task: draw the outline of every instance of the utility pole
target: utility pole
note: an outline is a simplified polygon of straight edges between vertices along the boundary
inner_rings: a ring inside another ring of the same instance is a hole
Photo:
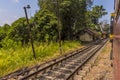
[[[28,18],[27,11],[28,8],[29,10],[30,6],[31,5],[26,5],[28,6],[24,7],[25,14],[28,26],[29,35],[30,41],[32,48],[34,58],[36,59],[35,50],[34,48],[32,35],[31,28]]]
[[[59,38],[59,44],[60,54],[62,54],[62,49],[61,38],[61,34],[60,21],[60,9],[59,11],[60,7],[59,2],[60,4],[59,0],[57,0],[57,8],[58,12],[57,10],[58,22],[58,26]]]

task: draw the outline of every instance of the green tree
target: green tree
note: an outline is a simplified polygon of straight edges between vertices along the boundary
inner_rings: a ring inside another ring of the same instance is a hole
[[[99,18],[100,18],[105,15],[107,14],[107,13],[103,7],[102,5],[100,6],[94,6],[90,14],[91,16],[92,21],[94,24],[98,24]]]
[[[36,20],[34,20],[36,25],[35,29],[36,27],[35,32],[37,36],[36,36],[39,42],[40,41],[44,41],[48,42],[53,40],[54,42],[57,38],[58,36],[57,29],[58,31],[57,26],[57,19],[55,15],[48,10],[47,9],[41,10],[40,11],[36,13],[34,19]]]
[[[6,24],[1,27],[0,28],[0,41],[6,37],[10,28],[11,27],[7,24]]]
[[[1,27],[0,28],[0,45],[2,48],[2,40],[6,38],[8,36],[9,28],[10,30],[10,25],[6,24],[5,24]]]
[[[78,32],[81,28],[86,27],[86,22],[85,17],[87,6],[88,3],[89,5],[93,3],[92,2],[91,0],[59,0],[59,3],[58,4],[60,5],[57,5],[57,1],[55,0],[37,0],[39,1],[39,5],[41,9],[42,11],[42,9],[46,9],[53,13],[57,16],[59,15],[57,15],[58,11],[58,6],[59,6],[60,16],[60,20],[62,28],[61,27],[62,31],[62,38],[65,39],[72,39],[72,38],[75,33],[75,31],[78,31],[75,29],[79,29]]]
[[[8,37],[9,38],[15,41],[15,42],[19,42],[19,40],[22,44],[23,45],[28,43],[29,41],[28,28],[26,21],[26,19],[24,18],[19,18],[19,19],[12,23],[11,29],[10,29]]]

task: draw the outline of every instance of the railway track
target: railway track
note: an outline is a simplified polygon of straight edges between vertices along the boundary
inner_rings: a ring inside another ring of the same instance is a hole
[[[102,42],[96,45],[95,43],[92,44],[88,46],[83,48],[70,53],[70,54],[65,55],[56,59],[54,59],[46,63],[40,64],[42,65],[37,65],[31,68],[25,68],[12,73],[5,76],[1,78],[0,79],[1,80],[67,80],[72,79],[72,78],[79,70],[94,54],[100,50],[103,45],[107,42],[107,40],[103,40]]]

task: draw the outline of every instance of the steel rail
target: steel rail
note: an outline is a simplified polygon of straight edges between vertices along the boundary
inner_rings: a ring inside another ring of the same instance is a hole
[[[51,60],[40,65],[35,65],[34,67],[28,68],[27,67],[22,69],[19,69],[19,70],[9,74],[1,78],[0,79],[1,80],[7,80],[11,78],[15,78],[21,75],[25,75],[25,76],[23,76],[25,77],[20,80],[24,80],[29,77],[42,71],[57,64],[61,63],[71,57],[74,56],[79,53],[83,51],[84,51],[92,46],[92,44],[96,44],[94,43],[90,44],[89,46],[85,47],[82,48],[71,52],[69,54],[65,54],[65,55],[58,57],[60,58],[56,58],[52,60]],[[28,73],[32,70],[37,70],[33,73],[29,73],[31,74]],[[43,67],[42,68],[43,65],[47,65]],[[26,74],[28,75],[26,76],[25,73]],[[49,63],[51,64],[46,64]]]
[[[47,69],[48,68],[52,67],[57,64],[59,63],[63,63],[61,62],[63,61],[70,58],[71,57],[81,52],[75,52],[75,53],[69,56],[63,58],[57,61],[52,64],[41,69],[31,74],[26,76],[23,78],[21,78],[21,80],[25,80],[32,76],[41,72]],[[94,52],[95,55],[96,52],[98,51]],[[87,61],[89,58],[86,60]],[[88,48],[87,47],[87,49],[88,49]],[[86,50],[86,49],[85,48],[85,50]],[[84,51],[84,50],[83,49],[83,51]],[[92,55],[93,55],[93,54],[92,53]],[[84,62],[83,61],[83,63],[84,63]]]
[[[72,74],[68,76],[67,79],[64,80],[70,80],[75,74],[76,73],[78,72],[80,68],[86,64],[97,52],[102,48],[107,41],[105,41],[105,43],[101,46],[94,50],[92,54],[90,55],[88,56],[90,57],[88,57],[82,62],[78,68],[71,73]]]
[[[49,63],[55,62],[61,60],[64,56],[64,58],[70,56],[75,55],[73,53],[84,51],[86,49],[92,46],[93,43],[94,45],[94,42],[89,44],[88,43],[87,47],[84,47],[76,50],[68,53],[68,54],[63,55],[59,57],[46,62],[39,65],[36,65],[30,68],[26,67],[18,70],[7,75],[0,78],[0,80],[5,80],[16,77],[17,76],[22,75],[26,73],[29,73],[32,69],[36,69],[36,71],[41,67],[44,65],[48,64],[49,66],[48,62]]]
[[[42,68],[35,72],[28,75],[23,78],[19,79],[21,80],[25,80],[33,75],[38,74],[38,73],[43,71],[51,67],[53,67],[53,66],[63,62],[64,61],[74,56],[79,53],[84,51],[92,47],[92,45],[90,45],[90,46],[86,48],[79,51],[78,50],[69,55],[67,55],[63,57],[58,60],[55,61],[51,64],[50,64],[47,66],[43,68]]]

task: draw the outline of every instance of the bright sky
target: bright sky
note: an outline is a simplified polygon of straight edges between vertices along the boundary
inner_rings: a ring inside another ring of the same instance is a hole
[[[17,19],[21,17],[24,17],[25,16],[23,8],[25,6],[28,4],[30,4],[31,8],[30,10],[29,8],[28,14],[29,16],[33,16],[36,11],[39,10],[37,3],[37,0],[0,0],[0,26],[4,25],[6,23],[11,24],[13,22]],[[108,20],[109,22],[110,17],[110,13],[114,11],[114,0],[94,0],[94,5],[103,5],[104,7],[108,12],[108,14],[101,19],[103,20]]]
[[[103,16],[100,20],[100,21],[103,20],[107,20],[108,23],[110,23],[110,15],[113,11],[114,13],[114,0],[94,0],[94,5],[103,5],[103,6],[106,10],[108,13],[107,15]]]
[[[4,25],[6,23],[10,24],[16,20],[21,17],[24,17],[25,15],[23,7],[29,4],[30,4],[31,7],[28,11],[28,13],[29,17],[34,15],[34,13],[38,10],[39,10],[37,3],[37,0],[0,0],[0,26]]]

